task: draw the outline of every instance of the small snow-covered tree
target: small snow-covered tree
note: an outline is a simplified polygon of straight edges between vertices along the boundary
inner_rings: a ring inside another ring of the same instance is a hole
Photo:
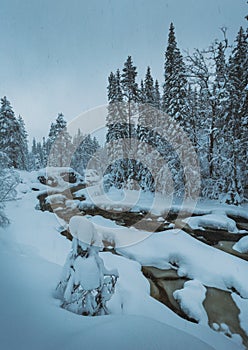
[[[94,244],[100,243],[97,233],[93,224],[83,217],[72,217],[69,226],[71,232],[74,237],[72,243],[72,248],[67,258],[62,274],[61,279],[56,289],[55,296],[63,301],[61,306],[66,309],[75,313],[86,316],[94,316],[108,314],[107,303],[114,293],[115,286],[118,276],[117,270],[109,271],[105,268],[104,263],[99,254],[100,247]]]

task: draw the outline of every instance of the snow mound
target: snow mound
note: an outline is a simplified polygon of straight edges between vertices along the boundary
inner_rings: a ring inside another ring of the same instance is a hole
[[[83,177],[72,168],[68,167],[45,167],[47,168],[40,169],[37,174],[37,178],[40,182],[42,184],[47,185],[50,187],[57,187],[62,189],[70,187],[72,185],[70,184],[75,185],[80,183],[84,183]]]
[[[79,284],[86,290],[91,290],[95,289],[99,287],[101,283],[99,273],[99,269],[96,260],[93,255],[87,258],[88,259],[83,259],[80,257],[77,258],[74,263],[75,272],[74,281],[75,284]]]
[[[84,217],[79,216],[75,216],[70,219],[69,226],[69,228],[70,232],[74,238],[76,238],[86,245],[86,247],[93,244],[96,246],[102,247],[103,246],[102,241],[96,230],[95,226],[88,219]]]
[[[243,237],[237,242],[236,242],[232,248],[233,249],[241,253],[248,253],[248,235],[244,237]]]
[[[230,218],[229,218],[224,214],[219,214],[215,213],[217,214],[209,214],[197,217],[192,217],[184,219],[183,222],[187,223],[193,230],[200,229],[208,229],[225,230],[231,233],[237,233],[239,232],[236,225],[236,222]]]
[[[191,318],[202,324],[207,325],[208,323],[208,317],[206,312],[202,304],[205,299],[206,295],[206,289],[199,281],[195,280],[191,280],[184,283],[183,289],[175,291],[172,296],[179,302],[180,306],[185,313]]]
[[[51,204],[64,204],[66,199],[66,196],[65,196],[61,194],[52,194],[54,195],[49,195],[45,200],[46,203]]]

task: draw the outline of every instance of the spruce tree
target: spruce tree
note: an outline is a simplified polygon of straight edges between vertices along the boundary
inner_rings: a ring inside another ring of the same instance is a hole
[[[111,73],[108,79],[108,107],[107,124],[106,122],[107,130],[106,140],[107,142],[107,150],[109,162],[110,165],[108,171],[110,179],[111,177],[110,183],[118,187],[122,185],[126,176],[126,165],[127,151],[124,139],[125,140],[129,135],[129,125],[128,125],[126,108],[125,104],[123,100],[123,93],[121,83],[121,79],[120,72],[118,69],[116,73],[117,74]]]
[[[20,161],[21,157],[20,133],[20,126],[16,118],[13,110],[6,96],[1,99],[0,118],[0,151],[5,153],[10,160],[11,164],[14,168],[22,168],[22,165]]]
[[[173,23],[171,23],[169,31],[168,41],[168,45],[165,53],[165,57],[164,72],[165,80],[163,88],[162,105],[163,111],[167,113],[183,126],[184,126],[186,121],[185,104],[186,95],[187,87],[186,70],[183,58],[177,45],[175,34],[175,29]]]
[[[155,81],[154,90],[154,107],[158,109],[158,111],[161,107],[161,100],[160,91],[159,84],[158,80]]]
[[[243,188],[246,182],[247,168],[247,144],[248,134],[247,129],[248,113],[248,92],[247,88],[248,82],[248,47],[247,36],[242,27],[241,26],[236,39],[236,44],[229,59],[228,70],[228,83],[227,87],[230,97],[228,105],[227,121],[228,125],[228,136],[230,144],[230,158],[231,164],[228,196],[227,201],[229,203],[238,204],[242,201],[243,195]]]
[[[27,139],[28,135],[25,128],[25,124],[23,118],[19,115],[18,119],[19,127],[19,144],[20,150],[18,164],[19,162],[19,169],[24,170],[28,170],[29,166],[29,160],[28,145],[28,141]]]
[[[72,153],[73,149],[72,146],[71,137],[67,131],[67,124],[62,113],[59,113],[54,124],[52,122],[51,126],[48,139],[48,148],[49,152],[48,157],[48,166],[53,166],[58,167],[69,166],[71,163]]]

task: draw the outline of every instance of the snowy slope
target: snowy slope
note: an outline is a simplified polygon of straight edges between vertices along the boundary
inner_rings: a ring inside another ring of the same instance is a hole
[[[107,269],[117,268],[120,276],[116,287],[116,291],[108,306],[113,315],[101,317],[81,317],[59,308],[59,301],[53,298],[53,292],[61,274],[62,266],[69,251],[71,244],[55,230],[59,223],[53,214],[35,210],[37,192],[26,192],[19,201],[7,203],[7,213],[11,219],[11,225],[4,229],[0,229],[0,266],[2,284],[0,292],[1,348],[5,350],[34,349],[78,349],[86,346],[91,349],[133,349],[137,348],[148,349],[178,349],[188,347],[192,349],[241,349],[241,344],[237,345],[223,335],[219,334],[204,326],[191,323],[182,319],[149,295],[149,284],[141,272],[141,265],[135,261],[108,253],[101,253]]]

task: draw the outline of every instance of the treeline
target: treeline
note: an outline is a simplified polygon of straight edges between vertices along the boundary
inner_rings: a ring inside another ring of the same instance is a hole
[[[144,79],[137,83],[137,69],[134,65],[131,56],[127,58],[122,71],[111,72],[108,79],[108,99],[109,103],[107,121],[107,136],[108,154],[111,165],[108,170],[110,183],[116,187],[126,186],[133,187],[136,180],[144,190],[158,190],[167,195],[173,187],[174,195],[183,195],[185,188],[185,165],[180,164],[178,153],[171,145],[178,136],[181,128],[187,134],[196,153],[200,164],[201,180],[201,194],[211,199],[221,199],[227,203],[240,204],[244,198],[244,190],[248,183],[247,179],[248,105],[248,32],[241,27],[233,45],[229,46],[225,28],[222,28],[223,40],[212,44],[205,50],[195,50],[192,54],[182,55],[176,41],[174,25],[170,24],[168,43],[165,53],[164,72],[164,81],[160,88],[159,82],[153,79],[149,66]],[[169,136],[170,142],[164,136],[156,131],[162,127],[166,131],[165,135]],[[144,142],[142,146],[133,141],[123,142],[132,139]],[[168,121],[167,113],[173,121],[173,128]],[[186,158],[190,159],[190,153],[186,151]],[[182,149],[181,154],[185,145],[176,144]],[[154,169],[151,174],[150,168]]]
[[[29,151],[28,138],[24,122],[21,116],[16,117],[12,107],[7,98],[4,96],[1,100],[0,115],[0,144],[1,168],[11,168],[30,171],[50,166],[60,167],[65,166],[70,166],[83,175],[88,163],[92,156],[100,146],[97,140],[89,135],[84,135],[79,128],[76,135],[71,136],[67,130],[67,123],[62,113],[59,113],[55,121],[51,124],[48,136],[47,138],[43,137],[42,142],[37,141],[33,138],[31,149]]]

